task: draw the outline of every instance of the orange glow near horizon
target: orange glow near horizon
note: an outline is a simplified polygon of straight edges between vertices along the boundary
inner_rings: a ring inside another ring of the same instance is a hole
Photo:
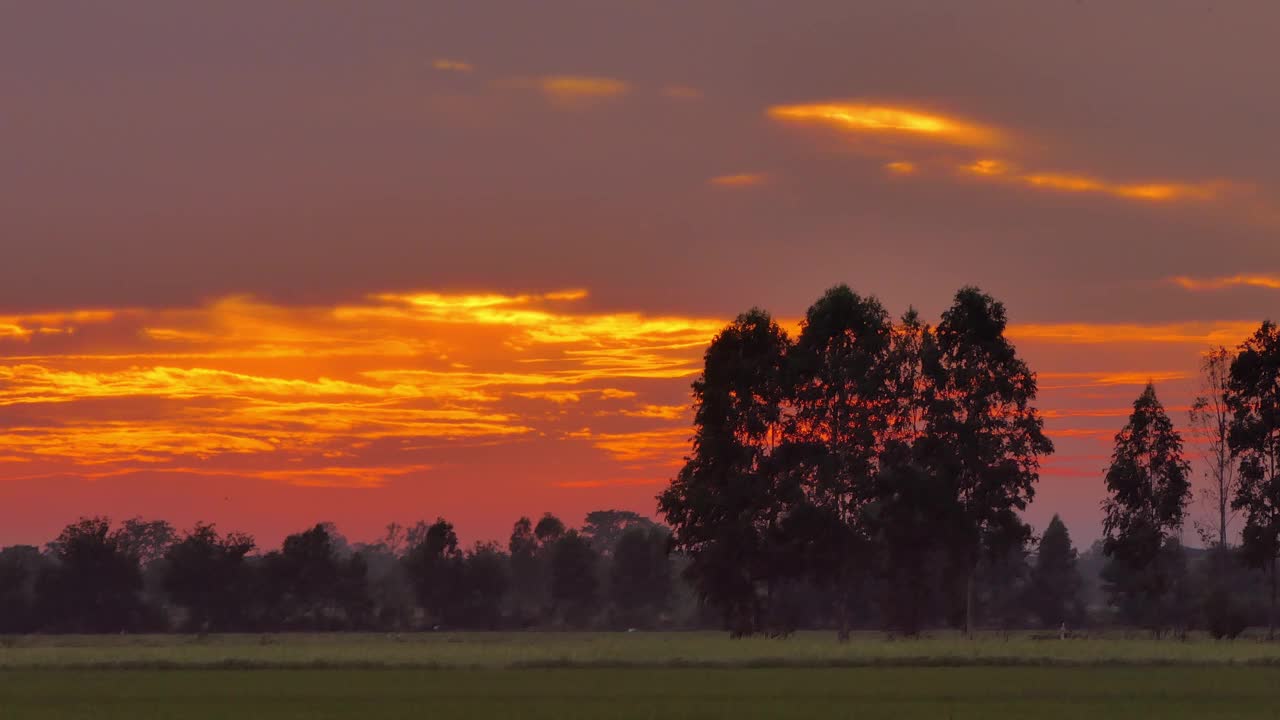
[[[16,487],[55,487],[72,479],[94,483],[146,482],[150,493],[183,486],[236,487],[245,480],[312,491],[366,491],[441,494],[443,483],[494,482],[510,504],[531,503],[520,512],[536,512],[543,492],[583,493],[580,503],[615,504],[651,512],[654,487],[673,475],[690,448],[689,384],[701,369],[702,352],[727,318],[592,310],[585,289],[537,293],[384,292],[357,302],[291,306],[235,295],[194,307],[93,309],[3,315],[0,336],[0,492]],[[1049,434],[1067,443],[1058,458],[1065,461],[1110,437],[1122,402],[1148,380],[1179,389],[1193,381],[1199,351],[1211,343],[1235,344],[1255,327],[1247,321],[1157,325],[1064,323],[1012,324],[1007,331],[1039,373]],[[1074,347],[1092,347],[1090,357],[1111,358],[1112,366],[1083,370],[1058,358]],[[1182,364],[1144,370],[1143,352],[1177,345]],[[505,468],[498,477],[477,477],[494,462]],[[797,321],[782,317],[779,322],[794,331]],[[187,511],[217,514],[217,506]]]

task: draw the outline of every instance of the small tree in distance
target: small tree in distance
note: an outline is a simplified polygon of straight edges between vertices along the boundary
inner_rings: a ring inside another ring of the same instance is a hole
[[[1040,541],[1036,559],[1031,571],[1029,605],[1042,627],[1077,626],[1084,618],[1084,605],[1082,595],[1083,581],[1077,566],[1077,552],[1073,545],[1067,528],[1056,513],[1046,529]]]

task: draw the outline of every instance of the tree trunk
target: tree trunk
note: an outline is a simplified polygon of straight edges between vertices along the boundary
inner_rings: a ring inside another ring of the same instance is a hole
[[[975,586],[976,564],[970,564],[967,574],[966,583],[965,614],[965,634],[972,639],[974,630],[975,604]]]
[[[1271,559],[1270,586],[1270,602],[1268,616],[1268,640],[1275,640],[1276,615],[1277,593],[1277,561],[1274,555]]]
[[[839,620],[838,641],[842,643],[848,642],[851,636],[850,629],[849,609],[850,603],[848,583],[846,581],[841,589],[838,612],[839,614]]]

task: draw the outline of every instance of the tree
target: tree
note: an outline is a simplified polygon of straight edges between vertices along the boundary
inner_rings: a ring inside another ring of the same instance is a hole
[[[1161,604],[1167,602],[1173,587],[1173,569],[1164,565],[1168,555],[1162,552],[1168,540],[1179,533],[1190,494],[1189,467],[1183,456],[1182,440],[1157,397],[1154,386],[1150,382],[1136,400],[1128,422],[1116,436],[1111,465],[1105,478],[1109,496],[1104,502],[1104,552],[1116,565],[1109,573],[1109,590],[1114,602],[1134,620],[1140,620],[1136,613],[1144,613],[1146,622],[1157,630],[1161,627]]]
[[[545,566],[531,520],[527,517],[522,517],[514,523],[508,544],[508,550],[511,575],[510,580],[512,592],[512,614],[516,623],[522,625],[531,623],[541,616],[549,601],[549,583],[546,578]]]
[[[756,308],[740,316],[713,339],[705,353],[703,374],[693,383],[694,413],[693,451],[676,477],[658,499],[659,511],[673,530],[672,548],[688,557],[687,575],[705,602],[719,610],[734,635],[753,634],[761,625],[761,604],[757,587],[772,576],[772,537],[790,505],[799,499],[798,489],[787,481],[774,454],[782,439],[784,411],[788,396],[786,361],[791,341],[766,312]]]
[[[597,575],[598,557],[587,540],[574,530],[569,530],[557,539],[551,549],[551,595],[554,609],[560,620],[572,626],[582,626],[588,623],[596,613],[599,581]]]
[[[652,626],[659,615],[667,608],[671,592],[671,569],[667,551],[669,535],[665,529],[656,526],[637,524],[624,531],[616,542],[611,560],[608,588],[611,603],[615,612],[615,620],[625,626],[647,625]]]
[[[545,547],[552,545],[566,532],[566,526],[558,517],[547,511],[534,528],[534,534],[539,545]]]
[[[10,634],[34,632],[39,626],[36,585],[47,561],[34,546],[18,545],[0,549],[0,634]]]
[[[286,626],[298,625],[310,628],[322,629],[331,618],[331,611],[336,609],[336,591],[341,570],[329,530],[323,522],[309,530],[286,537],[280,552],[266,555],[261,569],[266,590],[269,614],[278,622]]]
[[[1228,527],[1233,515],[1231,504],[1237,493],[1238,484],[1230,442],[1232,412],[1228,398],[1230,390],[1231,368],[1235,356],[1223,346],[1210,348],[1201,361],[1201,393],[1194,401],[1189,414],[1192,425],[1205,439],[1204,454],[1209,482],[1202,495],[1214,509],[1216,522],[1201,531],[1202,539],[1207,545],[1214,541],[1224,550],[1228,545]],[[1226,554],[1219,552],[1217,556],[1225,559]]]
[[[490,543],[478,543],[464,555],[462,571],[462,596],[459,600],[458,621],[465,626],[493,630],[501,624],[504,602],[510,585],[509,560],[499,547]]]
[[[1041,538],[1035,562],[1031,571],[1028,603],[1033,613],[1043,627],[1054,628],[1064,625],[1073,626],[1078,625],[1084,617],[1083,581],[1077,566],[1078,554],[1073,545],[1067,528],[1056,513]]]
[[[1280,328],[1267,320],[1240,347],[1237,357],[1231,364],[1227,400],[1232,412],[1229,440],[1230,449],[1240,460],[1237,493],[1231,507],[1244,513],[1245,525],[1242,534],[1242,550],[1245,558],[1252,566],[1266,569],[1270,582],[1270,599],[1268,617],[1268,636],[1274,638],[1277,612],[1277,559],[1280,555]]]
[[[458,546],[458,539],[452,524],[439,517],[428,529],[420,543],[409,548],[404,559],[407,574],[416,592],[420,606],[426,611],[432,622],[442,624],[454,619],[454,611],[457,595],[461,590],[462,554]]]
[[[877,573],[882,583],[881,613],[887,626],[894,631],[909,636],[916,636],[934,614],[941,601],[939,589],[943,584],[940,561],[946,547],[946,538],[954,536],[956,524],[962,521],[952,494],[954,487],[950,479],[912,461],[906,447],[899,446],[898,451],[885,457],[877,477],[876,499],[868,514],[878,564]]]
[[[580,532],[592,545],[599,554],[606,557],[612,554],[622,534],[633,527],[650,527],[654,525],[653,521],[633,511],[612,509],[592,511],[587,514]]]
[[[224,631],[234,629],[243,622],[243,613],[249,580],[245,558],[254,547],[254,540],[246,535],[234,533],[220,536],[213,525],[198,524],[167,549],[161,581],[162,587],[173,603],[186,611],[186,628],[195,632]]]
[[[147,521],[138,516],[124,521],[116,531],[116,535],[121,550],[135,557],[142,568],[163,557],[172,543],[177,539],[177,533],[167,521],[161,520]]]
[[[932,469],[953,483],[951,493],[963,522],[958,523],[956,535],[948,540],[965,575],[965,631],[971,633],[974,625],[974,575],[982,552],[995,553],[1015,542],[1024,542],[1030,531],[1017,515],[1034,496],[1041,456],[1053,453],[1053,444],[1043,433],[1043,420],[1033,404],[1037,395],[1036,379],[1004,334],[1007,322],[1004,306],[974,287],[961,289],[933,335],[936,346],[927,360],[931,391],[924,426],[917,453]]]
[[[137,558],[122,548],[118,534],[111,532],[109,519],[103,517],[86,518],[67,526],[51,545],[54,563],[46,567],[38,582],[37,594],[52,622],[52,629],[76,632],[114,632],[139,629],[147,624],[147,614],[140,597],[142,578]]]
[[[794,412],[788,434],[807,500],[834,520],[836,548],[827,556],[841,561],[822,569],[824,578],[839,588],[839,636],[842,641],[849,638],[851,593],[857,564],[865,561],[867,535],[863,515],[871,494],[879,454],[889,429],[894,406],[891,381],[892,324],[888,314],[876,298],[863,298],[842,285],[830,289],[808,310],[791,356],[796,375],[793,391]]]

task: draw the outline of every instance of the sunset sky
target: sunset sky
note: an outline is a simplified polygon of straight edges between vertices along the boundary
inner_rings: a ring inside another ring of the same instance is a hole
[[[880,298],[895,316],[914,305],[934,324],[958,287],[974,283],[1007,304],[1013,340],[1039,376],[1047,430],[1056,442],[1028,517],[1038,531],[1058,511],[1081,544],[1096,538],[1110,441],[1148,378],[1184,430],[1200,352],[1213,343],[1234,345],[1280,308],[1280,100],[1279,4],[1206,2],[894,2],[702,0],[695,2],[380,2],[360,3],[228,2],[21,3],[0,12],[0,546],[44,542],[80,514],[162,517],[183,528],[200,519],[255,534],[264,546],[319,520],[332,520],[353,540],[372,539],[386,523],[449,517],[465,540],[505,538],[515,517],[551,510],[576,524],[587,510],[614,507],[647,512],[689,448],[689,390],[708,340],[735,314],[758,304],[791,328],[825,288],[840,282]]]

